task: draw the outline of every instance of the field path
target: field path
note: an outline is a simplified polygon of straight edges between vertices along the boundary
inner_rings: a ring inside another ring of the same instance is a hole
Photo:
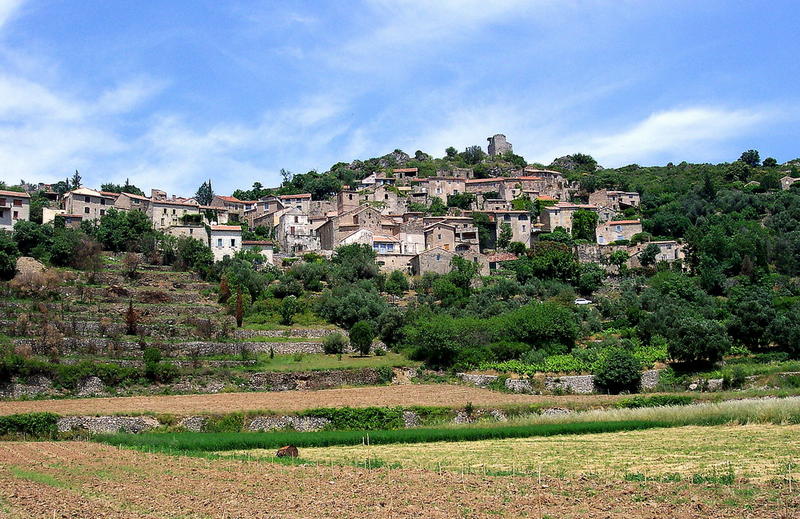
[[[120,518],[330,518],[353,519],[376,518],[419,518],[434,519],[500,517],[611,519],[699,519],[746,518],[773,519],[796,517],[799,496],[769,485],[715,486],[662,483],[639,484],[599,479],[562,479],[518,477],[487,477],[415,470],[361,469],[355,467],[287,466],[256,461],[216,460],[153,454],[90,443],[74,442],[0,443],[0,518],[19,519],[84,518],[89,517]]]
[[[618,397],[599,395],[571,396],[541,396],[503,393],[467,386],[438,384],[434,385],[404,385],[363,387],[309,391],[261,392],[152,396],[19,401],[0,401],[0,415],[48,411],[63,415],[140,413],[147,412],[187,415],[201,413],[226,413],[238,411],[265,410],[280,412],[293,412],[322,407],[415,406],[463,407],[469,402],[477,406],[495,406],[529,404],[537,404],[554,407],[571,403],[580,402],[598,406],[613,402]]]

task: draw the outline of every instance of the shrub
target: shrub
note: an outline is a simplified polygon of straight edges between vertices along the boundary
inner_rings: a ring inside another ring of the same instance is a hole
[[[59,416],[52,413],[27,413],[23,414],[16,414],[0,417],[0,436],[23,435],[51,438],[57,435],[57,423]]]
[[[598,363],[595,370],[595,383],[601,388],[611,393],[618,393],[622,391],[628,391],[632,392],[637,391],[641,381],[641,364],[632,353],[620,348],[613,348],[605,354],[605,355]]]
[[[315,409],[304,412],[302,416],[325,418],[331,421],[327,428],[335,430],[365,430],[396,429],[403,428],[403,408],[371,407],[361,408],[341,407],[343,408],[331,408]]]
[[[368,355],[374,338],[376,334],[374,325],[368,321],[359,321],[354,325],[350,331],[350,340],[354,349],[362,355]]]
[[[348,342],[347,338],[342,334],[337,332],[326,336],[323,342],[323,349],[325,354],[343,354],[346,348],[347,348]]]
[[[281,324],[287,325],[291,325],[293,321],[294,315],[300,312],[301,306],[297,299],[293,294],[284,298],[281,302],[279,310],[281,317]]]

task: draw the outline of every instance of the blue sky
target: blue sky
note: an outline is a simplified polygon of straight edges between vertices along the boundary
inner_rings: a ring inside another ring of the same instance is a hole
[[[203,180],[212,177],[216,191],[224,194],[257,181],[276,186],[281,167],[296,172],[326,169],[336,162],[382,155],[398,147],[412,154],[417,148],[440,157],[447,146],[485,145],[487,135],[503,132],[526,159],[547,164],[555,157],[574,152],[590,153],[604,165],[731,161],[751,147],[782,162],[800,156],[800,38],[800,5],[797,1],[492,0],[305,1],[115,0],[0,0],[0,178],[8,182],[58,180],[79,169],[87,186],[127,179],[145,189],[157,187],[179,194],[192,194]]]

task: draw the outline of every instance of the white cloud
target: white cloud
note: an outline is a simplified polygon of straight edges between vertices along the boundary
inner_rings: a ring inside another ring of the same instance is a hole
[[[551,159],[569,153],[580,151],[592,154],[601,164],[611,167],[637,162],[651,162],[666,156],[686,158],[708,156],[711,147],[720,145],[731,139],[748,135],[770,120],[775,121],[777,111],[770,108],[751,110],[700,106],[661,111],[652,114],[628,128],[620,131],[609,130],[580,135],[566,136],[562,142],[551,149],[537,154]]]
[[[16,13],[23,3],[23,0],[0,0],[0,30],[4,26],[7,21]]]

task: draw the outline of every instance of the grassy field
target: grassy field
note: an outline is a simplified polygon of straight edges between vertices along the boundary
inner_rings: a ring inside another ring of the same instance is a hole
[[[800,478],[800,425],[725,425],[704,427],[693,426],[608,433],[477,441],[466,446],[458,442],[427,444],[360,445],[302,449],[302,458],[313,462],[345,464],[384,463],[400,467],[477,472],[542,474],[558,477],[575,477],[594,475],[614,479],[633,479],[696,480],[700,478],[723,478],[732,472],[735,476],[765,480],[789,476]],[[274,451],[247,451],[251,455],[273,456]]]
[[[609,519],[648,519],[667,517],[672,519],[793,518],[800,507],[800,496],[783,481],[768,484],[739,481],[732,485],[711,483],[612,481],[599,477],[574,479],[570,478],[529,477],[499,478],[443,471],[366,469],[349,466],[291,466],[244,460],[216,460],[149,453],[81,442],[0,443],[0,519],[49,519],[53,517],[156,518],[324,518],[360,519],[369,518],[419,518],[434,519],[502,517]]]
[[[626,409],[577,413],[564,416],[529,415],[507,423],[486,422],[469,425],[456,425],[389,430],[296,432],[286,431],[263,433],[196,433],[190,432],[172,433],[122,434],[98,436],[97,440],[113,444],[144,448],[196,452],[225,451],[244,449],[273,449],[290,444],[300,447],[352,446],[367,444],[377,445],[475,441],[603,433],[677,427],[690,425],[709,426],[728,424],[800,424],[800,399],[726,402],[717,404],[702,404],[690,406]]]

